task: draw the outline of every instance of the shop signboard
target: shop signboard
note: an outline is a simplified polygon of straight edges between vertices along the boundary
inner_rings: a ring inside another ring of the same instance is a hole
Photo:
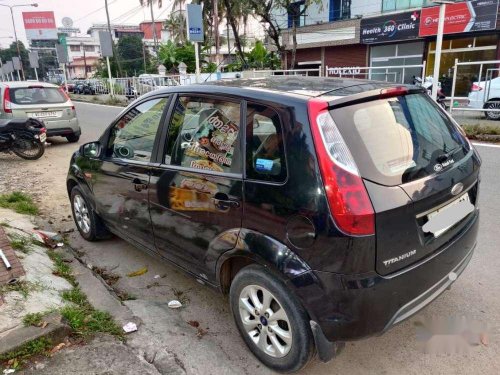
[[[50,11],[44,11],[40,12],[22,12],[26,35],[28,40],[49,40],[58,39],[56,24],[54,16],[54,12]]]
[[[360,31],[360,42],[364,44],[410,40],[418,38],[419,34],[419,27],[420,11],[412,11],[401,13],[393,14],[370,18],[364,18],[361,20]]]
[[[498,9],[498,0],[474,0],[446,5],[444,29],[444,34],[448,34],[470,32],[491,30],[496,28],[496,24]],[[437,34],[439,14],[440,6],[422,8],[421,12],[419,33],[419,37],[432,36]]]

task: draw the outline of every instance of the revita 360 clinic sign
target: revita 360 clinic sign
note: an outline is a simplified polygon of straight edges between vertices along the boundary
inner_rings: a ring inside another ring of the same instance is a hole
[[[410,11],[412,12],[407,12],[371,18],[364,18],[361,20],[360,33],[360,39],[361,43],[367,44],[384,42],[410,40],[413,39],[418,38],[420,21],[420,11]]]

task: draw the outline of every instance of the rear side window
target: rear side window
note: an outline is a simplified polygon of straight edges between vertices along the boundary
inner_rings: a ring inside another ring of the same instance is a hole
[[[20,105],[45,104],[57,104],[64,103],[68,100],[65,96],[63,92],[58,88],[46,87],[37,87],[35,88],[10,88],[10,94],[12,103]]]
[[[435,103],[425,94],[411,94],[409,95],[372,101],[340,108],[332,111],[332,116],[347,142],[362,176],[367,179],[385,185],[397,185],[419,179],[440,171],[463,158],[469,150],[468,144],[450,119],[436,107]]]
[[[247,106],[247,165],[246,170],[248,178],[252,179],[276,182],[281,182],[285,180],[286,176],[286,170],[284,153],[282,128],[278,113],[273,109],[263,105],[249,103]]]
[[[165,158],[166,164],[191,168],[197,170],[208,170],[227,173],[241,173],[242,167],[240,143],[240,103],[222,99],[199,97],[181,96],[177,102],[170,122],[167,147]]]

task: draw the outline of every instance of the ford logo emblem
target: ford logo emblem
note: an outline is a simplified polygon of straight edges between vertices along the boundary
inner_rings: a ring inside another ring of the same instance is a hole
[[[463,191],[464,185],[462,183],[458,183],[454,185],[451,190],[451,194],[455,196],[459,194]]]

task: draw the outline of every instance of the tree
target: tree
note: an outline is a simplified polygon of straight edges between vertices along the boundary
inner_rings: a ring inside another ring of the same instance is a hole
[[[7,61],[12,60],[12,57],[17,57],[18,55],[16,44],[13,41],[7,49],[0,49],[0,57],[3,63]],[[19,40],[19,47],[21,60],[26,76],[30,75],[29,68],[29,55],[23,43]]]
[[[186,38],[183,26],[185,22],[184,16],[181,14],[176,15],[172,13],[169,18],[165,22],[165,26],[169,33],[170,39],[177,43],[181,44],[185,42]]]
[[[189,42],[188,42],[183,45],[177,46],[171,40],[166,43],[162,44],[159,48],[158,58],[162,64],[166,67],[167,71],[173,72],[178,70],[178,66],[180,62],[184,62],[187,66],[187,73],[194,73],[196,68],[195,51],[194,44]]]
[[[255,13],[260,19],[261,23],[265,24],[264,28],[271,41],[272,41],[282,58],[286,54],[285,46],[281,41],[282,31],[281,27],[275,18],[275,14],[281,14],[284,8],[292,17],[292,69],[295,64],[296,49],[297,45],[296,32],[297,24],[301,16],[304,15],[308,8],[312,3],[321,4],[321,0],[304,0],[303,6],[302,10],[295,0],[248,0],[252,7]]]
[[[239,33],[239,28],[240,24],[246,25],[248,17],[252,10],[250,4],[247,0],[223,0],[224,10],[226,15],[227,21],[231,28],[235,39],[235,43],[237,51],[239,56],[242,61],[243,65],[246,65],[246,61],[242,46],[242,44]]]
[[[149,65],[150,57],[149,50],[145,48],[141,39],[139,36],[124,36],[119,39],[117,46],[117,50],[125,76],[130,76],[135,74],[136,72],[145,71],[145,66]]]

